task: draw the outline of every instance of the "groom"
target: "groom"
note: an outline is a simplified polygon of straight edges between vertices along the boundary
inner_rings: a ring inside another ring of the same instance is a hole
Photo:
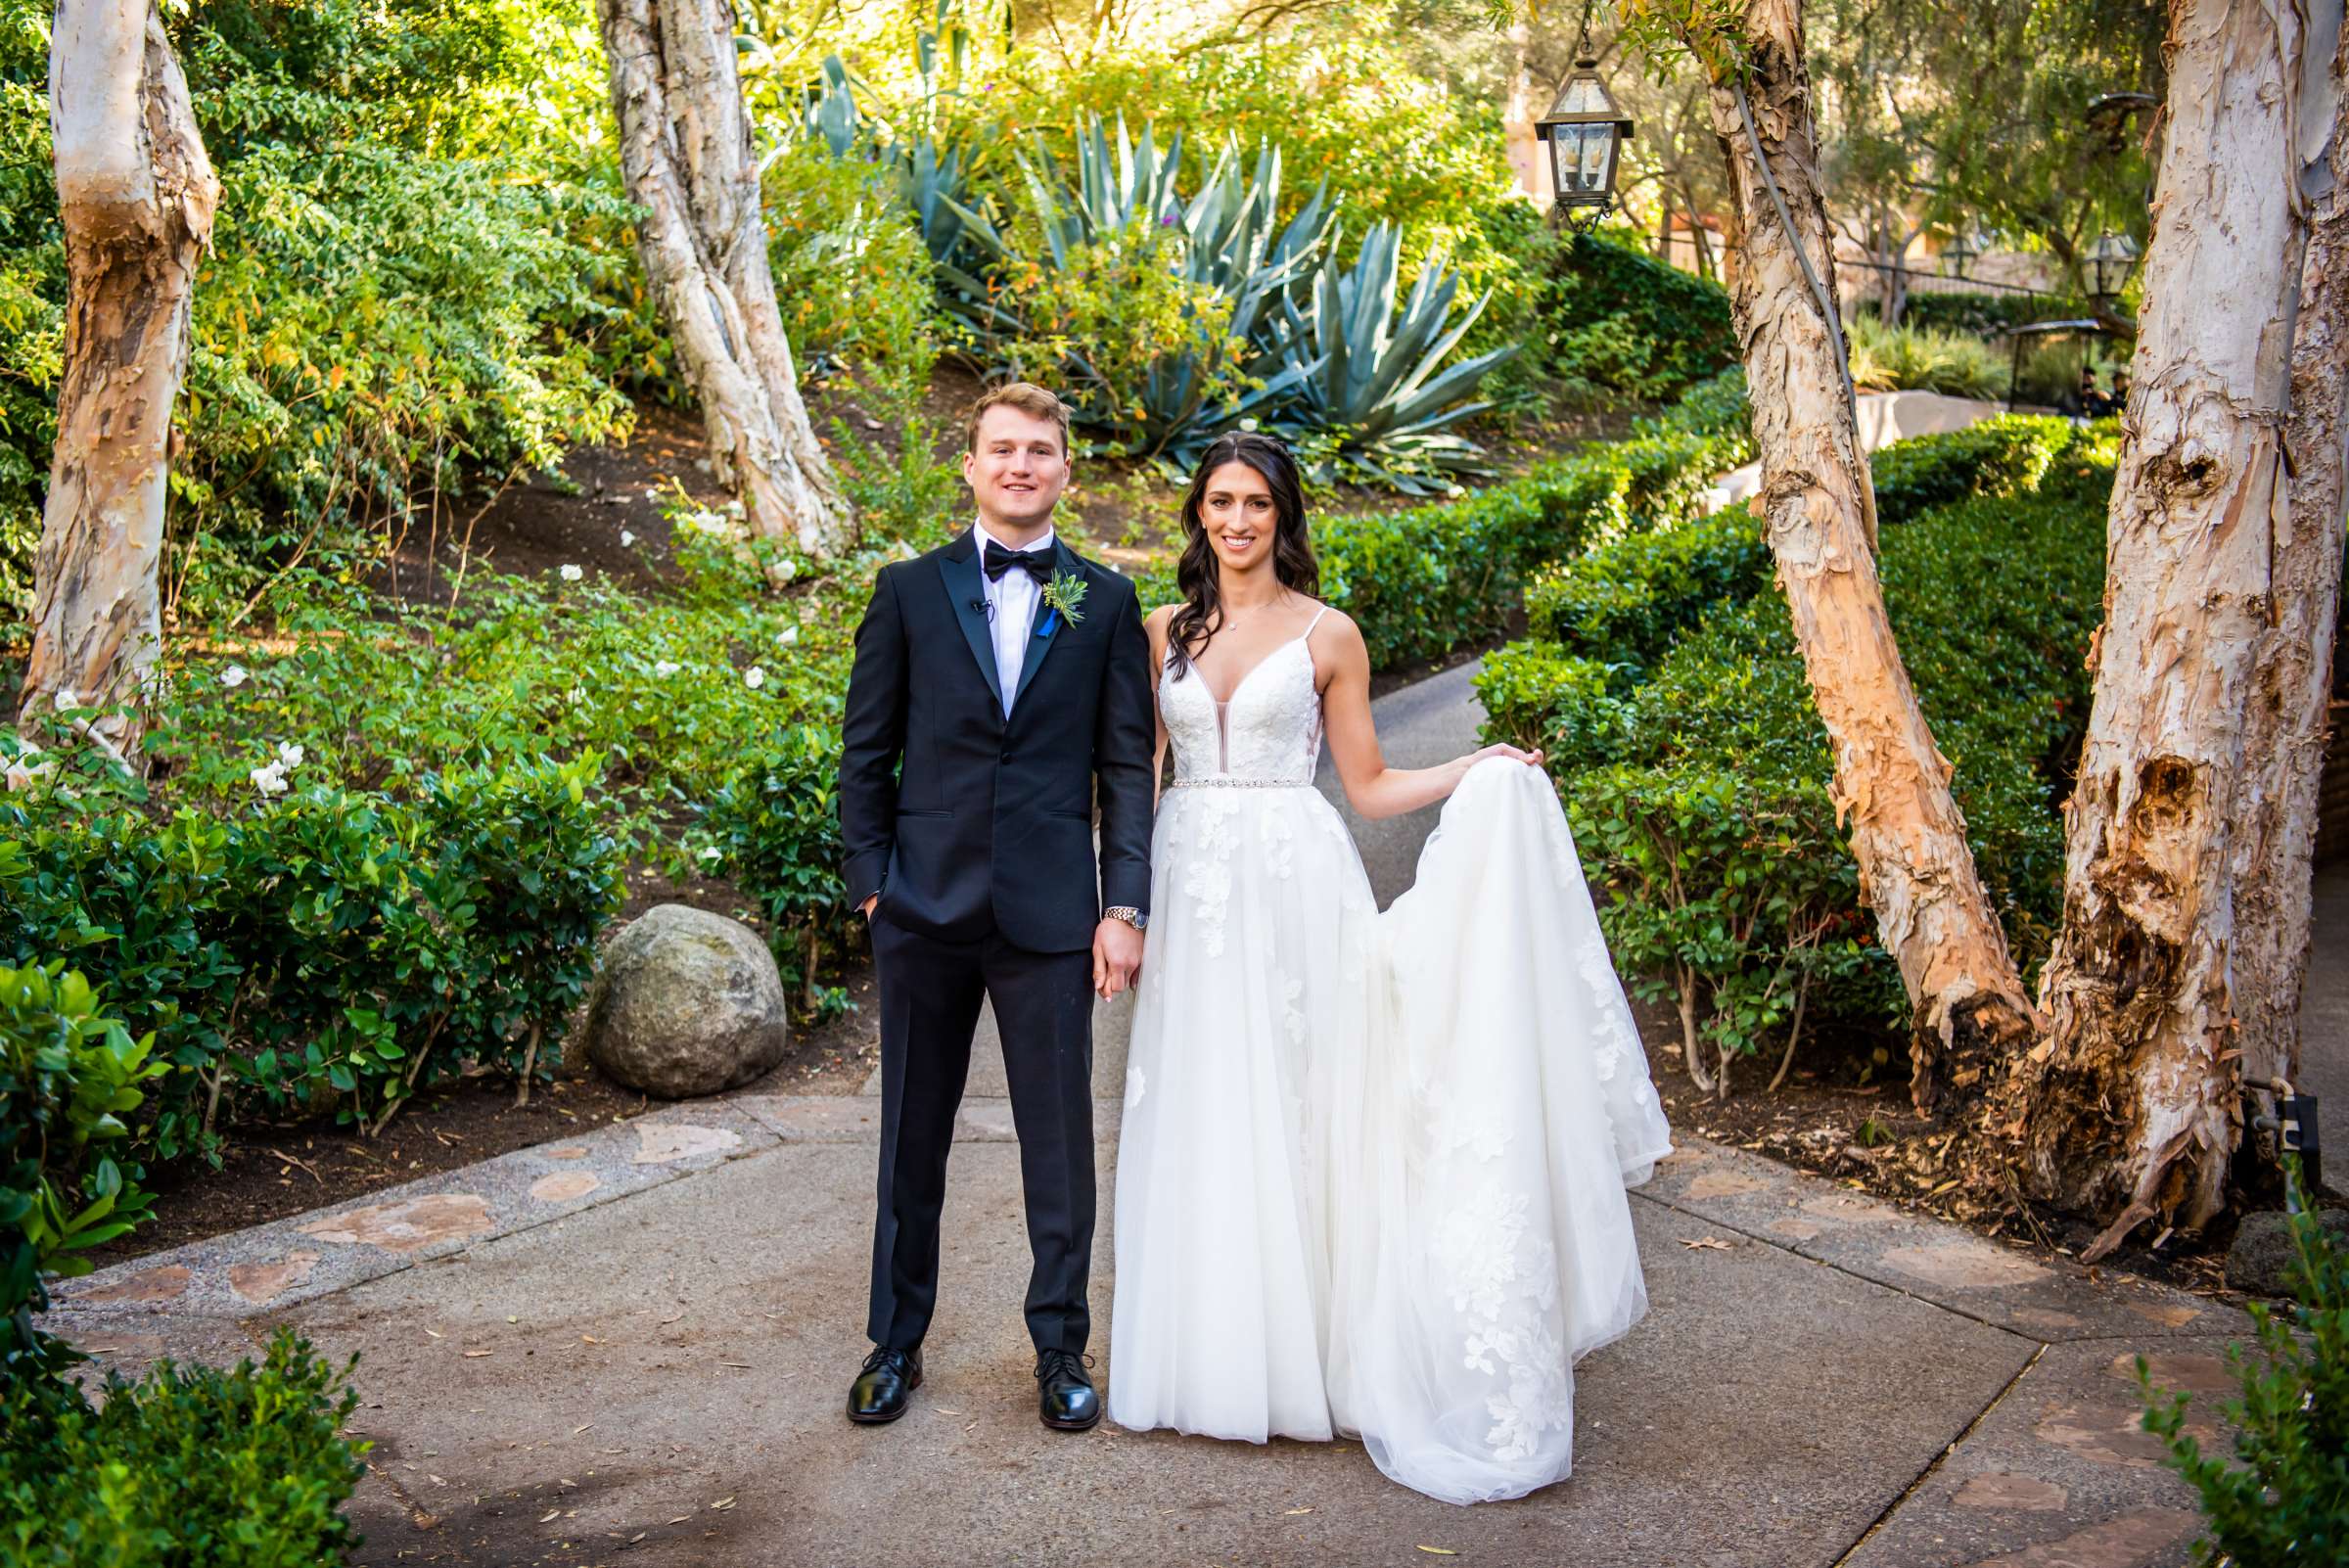
[[[879,984],[883,1088],[874,1261],[867,1332],[875,1346],[849,1393],[849,1418],[866,1424],[898,1419],[922,1378],[921,1345],[935,1306],[946,1161],[983,995],[998,1021],[1020,1155],[1034,1268],[1025,1304],[1044,1424],[1072,1431],[1095,1426],[1103,1408],[1084,1367],[1089,1259],[1095,1216],[1090,1032],[1092,1003],[1130,985],[1142,954],[1150,877],[1155,722],[1136,590],[1126,578],[1082,560],[1053,536],[1052,514],[1069,477],[1068,410],[1050,392],[1022,382],[988,392],[970,414],[962,471],[976,500],[977,524],[941,550],[882,569],[858,633],[844,720],[840,807],[849,890],[869,919]]]

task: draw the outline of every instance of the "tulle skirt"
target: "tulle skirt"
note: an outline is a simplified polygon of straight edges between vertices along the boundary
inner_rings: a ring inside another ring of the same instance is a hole
[[[1358,1434],[1383,1472],[1417,1491],[1460,1502],[1522,1495],[1570,1472],[1573,1361],[1630,1329],[1646,1308],[1626,1194],[1669,1149],[1669,1134],[1553,790],[1539,770],[1498,759],[1470,770],[1422,853],[1415,884],[1382,916],[1341,817],[1313,789],[1197,788],[1169,792],[1157,822],[1153,909],[1131,1040],[1116,1196],[1110,1416],[1121,1424],[1251,1440]]]

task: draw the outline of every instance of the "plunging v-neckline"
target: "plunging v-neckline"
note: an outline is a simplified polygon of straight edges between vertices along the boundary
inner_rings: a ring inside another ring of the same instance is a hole
[[[1290,648],[1306,642],[1310,637],[1311,629],[1310,625],[1307,631],[1277,646],[1257,660],[1234,685],[1229,695],[1221,699],[1215,699],[1211,689],[1208,694],[1219,710],[1228,709],[1251,679],[1269,663]],[[1206,677],[1202,671],[1201,680],[1205,685]]]
[[[1234,685],[1226,698],[1215,699],[1211,688],[1208,694],[1220,714],[1230,706],[1247,684],[1266,665],[1291,647],[1307,642],[1329,608],[1325,605],[1318,609],[1304,630],[1296,636],[1278,645],[1257,660]],[[1166,658],[1162,659],[1162,676],[1175,651],[1170,646]],[[1193,659],[1192,664],[1204,686],[1208,679]]]

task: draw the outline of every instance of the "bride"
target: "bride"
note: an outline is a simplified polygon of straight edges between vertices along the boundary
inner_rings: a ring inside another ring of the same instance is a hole
[[[1559,805],[1536,755],[1498,745],[1425,770],[1385,766],[1371,718],[1364,638],[1346,616],[1313,600],[1317,579],[1295,465],[1281,444],[1240,433],[1212,446],[1183,502],[1182,601],[1150,616],[1161,749],[1175,756],[1154,833],[1152,909],[1131,1038],[1117,1183],[1109,1415],[1120,1424],[1253,1441],[1357,1434],[1386,1475],[1431,1496],[1459,1503],[1520,1496],[1570,1473],[1573,1362],[1631,1328],[1647,1307],[1626,1194],[1671,1144]],[[1381,915],[1342,819],[1312,783],[1324,735],[1351,804],[1373,818],[1448,801],[1411,889]]]

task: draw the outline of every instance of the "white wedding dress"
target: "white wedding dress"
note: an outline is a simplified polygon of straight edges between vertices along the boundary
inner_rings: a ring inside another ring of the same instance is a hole
[[[1457,1503],[1519,1496],[1567,1476],[1572,1462],[1572,1363],[1631,1328],[1647,1307],[1626,1193],[1670,1150],[1669,1132],[1554,791],[1540,770],[1500,758],[1470,769],[1422,853],[1415,886],[1381,915],[1344,820],[1313,785],[1322,720],[1307,636],[1269,654],[1220,706],[1199,673],[1162,670],[1158,694],[1177,771],[1160,806],[1153,847],[1153,909],[1136,999],[1117,1176],[1109,1415],[1120,1424],[1255,1441],[1358,1434],[1381,1470],[1404,1485]]]

